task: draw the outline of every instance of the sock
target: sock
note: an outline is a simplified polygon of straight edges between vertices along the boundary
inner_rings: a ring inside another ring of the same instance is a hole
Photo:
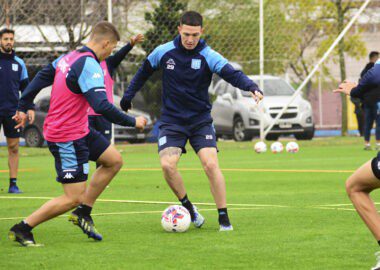
[[[380,247],[380,240],[377,241],[378,243]]]
[[[34,228],[32,227],[24,220],[21,222],[20,221],[20,226],[21,226],[23,230],[30,232],[32,232],[30,231]]]
[[[194,221],[195,218],[194,209],[192,204],[189,200],[187,196],[187,193],[183,198],[179,200],[181,202],[182,206],[184,206],[189,212],[191,216],[191,220]]]
[[[87,205],[82,204],[77,207],[77,209],[73,212],[76,214],[84,215],[85,216],[89,216],[91,213],[92,209],[93,208]]]
[[[10,178],[10,186],[15,186],[17,181],[17,178]]]
[[[225,226],[229,226],[231,225],[229,219],[228,215],[227,208],[219,208],[218,211],[219,216],[218,221],[219,219],[219,224]]]

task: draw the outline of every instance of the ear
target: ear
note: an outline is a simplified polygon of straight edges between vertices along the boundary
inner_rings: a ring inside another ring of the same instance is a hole
[[[182,30],[182,26],[181,25],[177,27],[179,34],[180,34]]]
[[[201,36],[204,32],[205,28],[201,27],[201,32],[200,30]]]

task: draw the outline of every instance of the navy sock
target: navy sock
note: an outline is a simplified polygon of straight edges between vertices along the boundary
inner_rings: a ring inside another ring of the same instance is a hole
[[[182,206],[184,206],[189,212],[191,216],[191,220],[194,221],[195,218],[194,209],[192,204],[189,200],[187,196],[187,193],[183,198],[179,200],[181,202]]]
[[[377,241],[378,243],[380,247],[380,240]]]
[[[10,186],[15,186],[17,181],[17,178],[12,178],[8,179],[10,180]]]
[[[21,221],[23,222],[20,222],[20,226],[21,226],[23,230],[30,232],[32,232],[30,231],[34,228],[32,227],[27,223],[25,221]]]
[[[76,214],[84,215],[85,216],[89,216],[91,213],[92,209],[93,208],[87,205],[82,204],[77,207],[77,209],[73,212]]]
[[[218,211],[219,219],[218,217],[219,223],[219,224],[225,226],[229,226],[231,225],[229,219],[228,215],[227,208],[219,208]]]

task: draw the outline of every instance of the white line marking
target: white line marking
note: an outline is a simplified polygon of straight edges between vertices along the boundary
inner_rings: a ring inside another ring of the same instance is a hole
[[[100,213],[94,213],[90,215],[93,216],[100,216],[119,215],[124,215],[143,214],[160,214],[164,211],[162,210],[158,210],[160,211],[155,210],[157,211],[138,211],[124,212],[120,212]],[[250,207],[252,208],[229,208],[228,210],[258,210],[267,209],[265,208],[254,208]],[[5,218],[0,218],[0,221],[9,220],[17,220],[26,218],[24,217],[3,217]],[[198,209],[203,212],[206,211],[216,211],[215,207],[211,209]],[[62,216],[57,216],[60,218],[68,217],[68,215],[60,215]]]
[[[256,168],[258,169],[250,168],[223,168],[220,170],[228,172],[272,172],[293,173],[352,173],[355,171],[353,170],[328,170],[306,169],[268,169]],[[135,171],[139,172],[139,171],[143,172],[150,171],[162,171],[162,169],[160,168],[126,168],[119,170],[122,171]],[[203,169],[201,168],[180,168],[177,170],[182,171],[203,171]]]
[[[143,204],[162,204],[167,205],[174,204],[178,204],[178,202],[153,201],[149,201],[129,200],[124,200],[104,199],[98,199],[97,202],[109,202],[122,203]],[[236,206],[257,207],[268,207],[285,208],[290,206],[281,205],[277,205],[257,204],[245,204],[233,203],[229,203],[228,206]],[[54,198],[52,197],[38,197],[18,196],[0,196],[0,199],[21,199],[42,200],[49,200]],[[214,203],[193,202],[193,204],[198,205],[215,206],[215,203]]]

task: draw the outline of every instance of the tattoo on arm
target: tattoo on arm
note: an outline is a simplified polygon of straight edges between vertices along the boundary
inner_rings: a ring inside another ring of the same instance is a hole
[[[166,148],[160,151],[159,154],[160,158],[164,157],[165,156],[180,156],[182,153],[182,149],[178,147],[169,147],[167,148]]]

